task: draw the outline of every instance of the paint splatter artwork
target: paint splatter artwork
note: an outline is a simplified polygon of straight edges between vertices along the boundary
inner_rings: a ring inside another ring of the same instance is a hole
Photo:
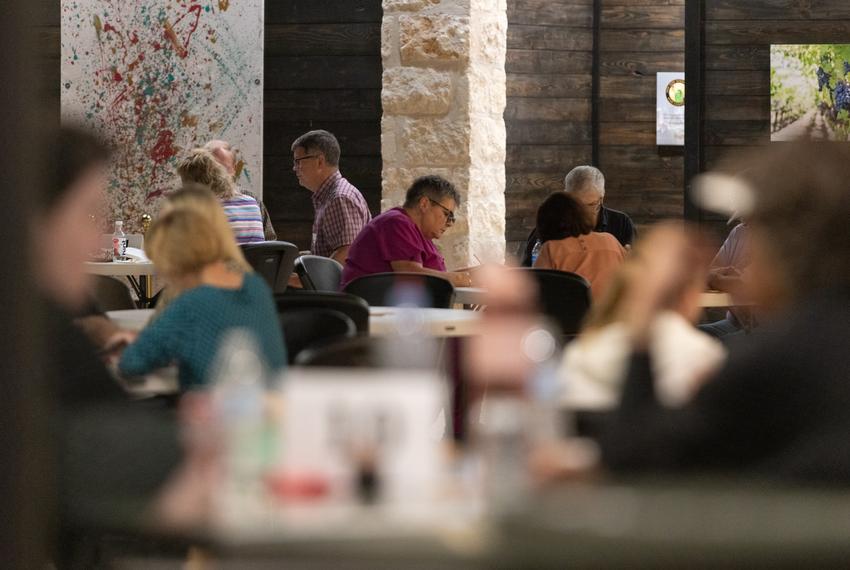
[[[177,186],[175,164],[187,151],[214,139],[228,140],[238,152],[237,181],[240,188],[259,197],[262,192],[263,65],[263,0],[62,0],[62,121],[88,126],[105,136],[115,149],[108,201],[99,215],[107,228],[111,220],[122,219],[131,231],[139,231],[142,214],[157,214],[160,199]]]

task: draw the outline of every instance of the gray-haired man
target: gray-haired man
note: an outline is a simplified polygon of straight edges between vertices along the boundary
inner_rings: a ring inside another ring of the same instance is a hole
[[[631,245],[636,236],[636,231],[633,223],[629,216],[622,212],[608,208],[603,205],[605,194],[605,181],[603,173],[596,167],[585,165],[574,167],[566,176],[564,191],[571,194],[588,208],[593,217],[594,231],[610,233],[625,247]],[[530,233],[521,255],[521,265],[528,267],[532,267],[532,252],[538,240],[537,228]]]
[[[301,185],[311,191],[315,214],[312,236],[311,250],[313,254],[332,258],[344,265],[351,245],[364,226],[372,219],[366,202],[359,190],[343,178],[339,170],[340,147],[334,135],[324,130],[313,130],[299,137],[292,143],[293,169]]]

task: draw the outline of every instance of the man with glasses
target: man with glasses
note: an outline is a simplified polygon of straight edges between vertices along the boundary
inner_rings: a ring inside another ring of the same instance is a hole
[[[636,236],[636,231],[633,223],[629,216],[622,212],[608,208],[603,205],[605,194],[605,181],[604,176],[600,170],[592,166],[582,165],[572,169],[565,178],[565,192],[569,193],[588,208],[592,216],[592,222],[595,232],[603,232],[612,234],[625,248],[630,247]],[[521,254],[521,262],[523,266],[531,267],[533,263],[532,253],[539,239],[536,227],[531,233]]]
[[[315,214],[312,233],[311,253],[332,258],[344,265],[350,246],[363,228],[371,219],[371,214],[363,195],[340,174],[339,169],[340,147],[334,135],[324,130],[313,130],[297,138],[291,147],[293,154],[293,169],[301,185],[311,191]]]
[[[417,178],[407,191],[405,202],[401,207],[393,208],[374,218],[363,230],[351,246],[342,279],[343,287],[358,277],[377,273],[400,272],[412,272],[434,275],[450,280],[455,286],[466,287],[472,284],[470,271],[447,272],[444,257],[437,249],[432,240],[439,239],[455,221],[455,210],[460,204],[460,197],[454,186],[442,177],[431,175]]]

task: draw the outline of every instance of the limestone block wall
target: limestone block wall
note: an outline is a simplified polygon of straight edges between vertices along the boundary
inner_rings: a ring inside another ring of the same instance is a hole
[[[401,204],[407,187],[416,177],[426,174],[438,174],[452,181],[460,192],[463,200],[456,225],[438,242],[450,268],[466,266],[489,260],[502,261],[505,248],[505,159],[506,137],[503,116],[506,99],[505,59],[507,32],[506,0],[383,0],[382,45],[383,76],[382,81],[382,211]]]

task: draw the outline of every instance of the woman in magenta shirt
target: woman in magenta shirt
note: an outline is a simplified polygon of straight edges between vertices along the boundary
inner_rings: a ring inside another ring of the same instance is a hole
[[[414,272],[434,275],[448,279],[456,286],[471,286],[471,277],[469,271],[447,272],[444,259],[431,240],[440,238],[455,221],[455,209],[460,203],[460,196],[452,184],[439,176],[430,175],[417,178],[407,191],[404,205],[387,211],[371,220],[363,229],[351,245],[342,278],[342,288],[355,279],[365,275],[389,272]]]

